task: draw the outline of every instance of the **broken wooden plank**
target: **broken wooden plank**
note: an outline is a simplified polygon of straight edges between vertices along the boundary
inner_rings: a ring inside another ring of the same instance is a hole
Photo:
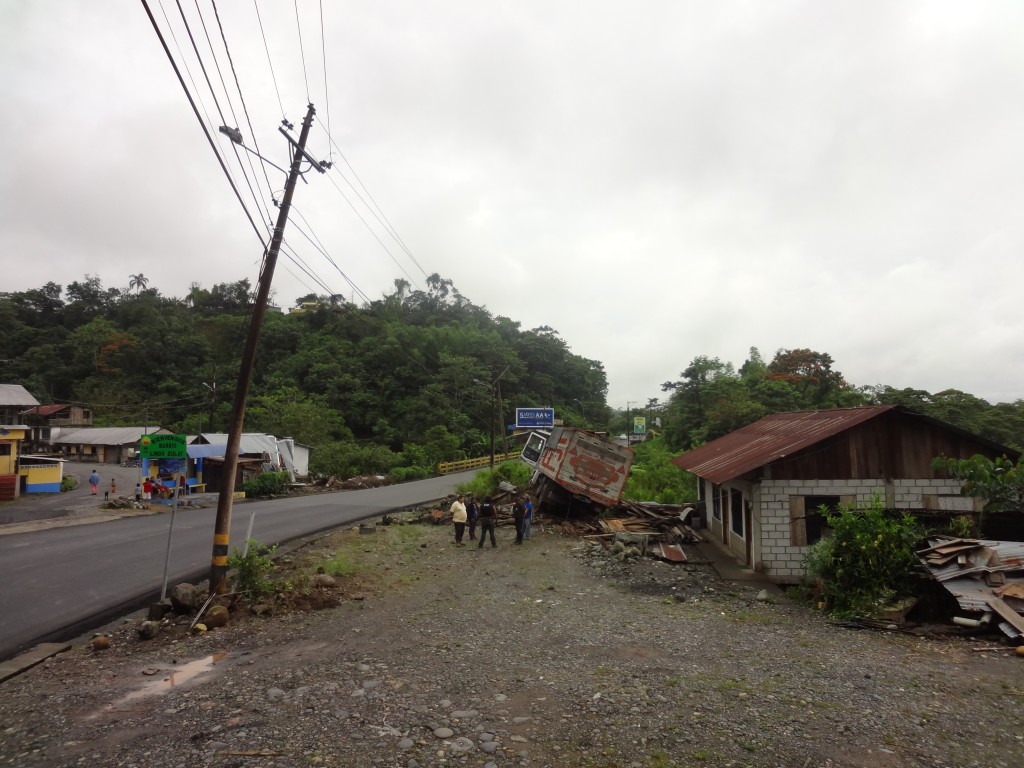
[[[987,600],[987,604],[1003,619],[1019,632],[1024,634],[1024,617],[1019,614],[1008,605],[1000,597],[992,597]]]

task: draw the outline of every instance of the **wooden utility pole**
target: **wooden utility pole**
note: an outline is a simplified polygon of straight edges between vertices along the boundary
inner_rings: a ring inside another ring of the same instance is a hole
[[[255,361],[256,351],[262,322],[265,315],[270,289],[295,187],[301,172],[301,163],[308,159],[317,170],[324,173],[324,169],[305,152],[305,146],[315,113],[314,105],[309,104],[297,144],[284,129],[279,129],[293,145],[293,157],[272,239],[265,255],[240,366],[238,382],[234,397],[232,416],[225,452],[223,471],[219,491],[210,576],[210,594],[226,592],[227,566],[231,515],[240,444],[248,393]]]

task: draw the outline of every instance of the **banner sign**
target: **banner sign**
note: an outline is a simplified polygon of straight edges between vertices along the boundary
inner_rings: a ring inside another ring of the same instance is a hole
[[[520,429],[525,428],[540,428],[547,427],[549,428],[554,426],[554,408],[516,408],[516,416],[515,427]]]
[[[183,434],[154,434],[143,436],[140,441],[140,454],[143,458],[152,459],[187,459],[187,436]]]
[[[646,430],[646,418],[642,416],[638,416],[633,418],[633,434],[645,434]]]

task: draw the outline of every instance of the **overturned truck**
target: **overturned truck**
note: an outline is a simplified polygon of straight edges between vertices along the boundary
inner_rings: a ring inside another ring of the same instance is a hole
[[[524,449],[522,459],[536,468],[530,487],[538,502],[538,509],[543,508],[548,514],[597,513],[603,508],[616,505],[619,501],[628,478],[634,455],[630,448],[617,445],[594,433],[571,427],[553,427],[548,434],[533,432]]]

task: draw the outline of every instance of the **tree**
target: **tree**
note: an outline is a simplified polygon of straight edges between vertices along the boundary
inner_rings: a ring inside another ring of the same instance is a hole
[[[131,289],[135,289],[141,292],[143,290],[148,286],[149,279],[145,277],[143,273],[141,273],[130,275],[129,288]]]
[[[1024,456],[1016,464],[1005,456],[990,459],[977,453],[969,459],[956,459],[940,457],[934,459],[932,465],[935,470],[946,470],[949,475],[962,483],[962,491],[964,495],[985,500],[984,511],[1024,511]]]
[[[832,369],[833,359],[826,353],[821,353],[808,349],[780,349],[768,366],[766,375],[768,379],[787,382],[795,386],[801,397],[803,406],[809,408],[834,407],[840,405],[840,397],[849,387],[841,373]]]

